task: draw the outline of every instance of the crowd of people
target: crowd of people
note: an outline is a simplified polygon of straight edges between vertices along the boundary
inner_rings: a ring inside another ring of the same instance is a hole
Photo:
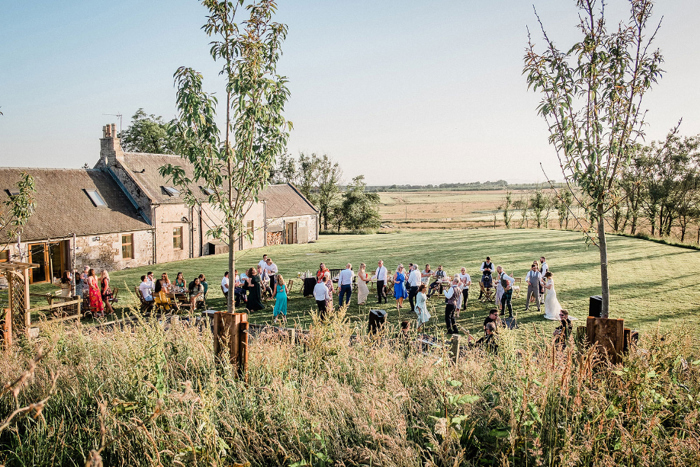
[[[67,270],[63,272],[60,282],[61,290],[61,295],[65,297],[78,297],[83,300],[88,304],[89,310],[94,316],[99,317],[114,313],[112,302],[113,293],[110,283],[110,278],[108,270],[102,270],[99,277],[97,277],[95,270],[86,265],[82,272],[76,279],[74,285],[72,273]]]
[[[380,259],[375,270],[368,272],[366,264],[362,262],[356,275],[350,262],[334,278],[324,263],[320,263],[313,292],[320,318],[324,319],[334,306],[334,297],[338,296],[338,306],[348,306],[356,288],[358,305],[366,305],[370,295],[369,284],[376,283],[377,304],[388,303],[388,296],[391,289],[397,310],[403,309],[407,300],[411,310],[416,316],[416,326],[418,330],[432,318],[427,305],[431,297],[439,294],[445,301],[445,323],[448,334],[458,334],[457,318],[460,312],[466,310],[472,281],[466,267],[461,267],[459,273],[449,277],[441,264],[434,271],[428,263],[422,270],[417,264],[411,263],[407,268],[402,264],[398,264],[393,276]],[[280,319],[286,321],[288,295],[289,291],[284,279],[271,259],[264,255],[259,264],[240,275],[235,270],[234,279],[234,294],[236,305],[244,304],[246,309],[252,312],[264,309],[264,300],[269,297],[275,300],[273,315],[275,323]],[[494,301],[496,314],[503,314],[506,325],[514,319],[512,297],[516,282],[501,265],[496,267],[489,256],[480,265],[479,290],[478,301]],[[546,319],[561,320],[561,307],[557,299],[552,274],[544,256],[534,261],[525,279],[527,286],[525,311],[534,304],[539,311],[544,303]],[[227,271],[222,280],[222,291],[228,296],[230,281]]]
[[[376,284],[377,304],[387,303],[390,289],[398,311],[403,308],[406,300],[416,318],[416,327],[419,331],[431,318],[427,302],[437,294],[445,300],[444,320],[448,334],[459,334],[457,322],[460,312],[466,310],[473,281],[466,267],[461,267],[458,274],[449,276],[440,264],[434,271],[428,263],[422,269],[412,262],[406,267],[400,263],[392,275],[380,259],[376,270],[368,272],[366,264],[362,262],[356,275],[350,262],[334,277],[323,262],[319,266],[313,291],[320,318],[324,319],[334,306],[334,296],[337,296],[339,306],[348,306],[356,288],[358,305],[366,305],[370,295],[370,283]],[[264,310],[266,300],[274,300],[273,317],[275,324],[280,319],[286,323],[289,289],[286,281],[271,258],[265,254],[256,267],[252,267],[240,274],[237,269],[232,276],[227,270],[221,281],[221,289],[227,300],[231,288],[236,307],[244,306],[250,312]],[[495,267],[489,256],[480,265],[478,301],[493,301],[495,305],[484,322],[485,337],[476,343],[493,347],[491,334],[502,324],[512,326],[513,315],[512,296],[516,282],[501,265]],[[142,276],[138,289],[145,302],[181,300],[188,304],[190,309],[205,308],[209,286],[204,273],[194,277],[188,284],[182,272],[178,272],[173,282],[165,272],[155,281],[152,271]],[[546,319],[562,321],[556,333],[567,338],[570,333],[572,320],[558,302],[552,274],[544,256],[532,264],[525,278],[526,286],[525,311],[535,305],[540,312],[543,304]],[[99,317],[114,312],[111,304],[112,292],[108,270],[103,270],[98,278],[93,269],[86,266],[76,281],[76,291],[71,290],[73,282],[70,271],[65,271],[61,280],[62,293],[67,296],[75,294],[86,299],[92,313]]]

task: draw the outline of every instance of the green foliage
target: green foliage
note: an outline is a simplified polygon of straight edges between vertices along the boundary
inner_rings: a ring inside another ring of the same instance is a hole
[[[119,134],[123,149],[128,152],[136,152],[160,154],[177,154],[182,143],[176,135],[168,131],[174,125],[174,121],[168,122],[164,122],[161,116],[149,115],[140,107],[133,116],[130,126]]]
[[[537,228],[541,228],[544,217],[544,212],[548,209],[549,205],[549,200],[541,188],[542,187],[538,185],[535,190],[531,193],[529,201],[531,209],[534,215],[534,218]]]
[[[680,221],[683,242],[688,223],[700,219],[700,136],[692,137],[680,137],[675,130],[668,134],[665,141],[653,142],[647,146],[641,146],[634,160],[633,169],[630,177],[633,181],[638,175],[639,196],[640,204],[651,226],[651,235],[669,236],[674,223]]]
[[[568,225],[573,198],[571,191],[567,190],[562,190],[557,194],[560,195],[556,198],[555,205],[557,212],[559,223],[560,228],[568,229]]]
[[[243,223],[246,214],[267,182],[277,156],[284,154],[291,124],[283,117],[284,107],[289,97],[286,78],[278,74],[276,69],[287,30],[287,26],[271,21],[277,7],[274,0],[261,2],[204,0],[203,4],[210,11],[203,29],[212,39],[210,53],[214,60],[222,63],[221,73],[226,81],[225,126],[222,130],[216,124],[216,97],[203,91],[203,76],[191,68],[181,67],[175,73],[179,119],[169,132],[182,140],[181,156],[194,169],[191,175],[181,166],[169,164],[161,168],[161,174],[171,178],[190,205],[201,204],[200,198],[194,194],[202,187],[209,191],[208,201],[223,216],[223,223],[210,230],[210,234],[225,241],[229,246],[229,270],[235,270],[235,241],[245,231]],[[236,23],[236,15],[240,7],[248,11],[248,18],[240,24]],[[228,310],[233,310],[232,297],[229,297]]]
[[[534,43],[530,37],[524,60],[528,87],[541,93],[542,99],[537,109],[548,124],[551,144],[555,147],[565,181],[580,188],[587,196],[584,208],[597,223],[597,243],[600,253],[603,316],[607,317],[609,310],[609,293],[605,228],[605,216],[616,204],[617,185],[622,168],[629,164],[636,143],[643,135],[645,113],[641,106],[643,98],[661,76],[662,53],[650,49],[656,33],[648,34],[647,27],[653,11],[653,0],[634,0],[629,3],[630,12],[628,21],[608,29],[603,2],[577,0],[580,16],[579,29],[584,37],[568,49],[561,51],[547,35],[540,22],[545,43],[544,52],[536,52]]]
[[[339,184],[342,177],[342,172],[338,163],[333,161],[327,154],[320,156],[314,153],[310,155],[300,153],[298,160],[288,155],[283,155],[278,161],[271,174],[271,183],[293,183],[305,197],[311,201],[318,208],[322,228],[327,230],[333,207],[337,200],[340,189]]]
[[[381,218],[378,211],[378,207],[380,199],[378,194],[366,191],[366,184],[364,181],[364,175],[353,178],[352,183],[347,186],[345,191],[342,196],[342,201],[333,211],[336,224],[338,230],[343,227],[353,230],[377,228],[381,226]]]
[[[0,232],[11,242],[16,239],[21,235],[23,228],[27,223],[34,212],[36,205],[36,190],[34,178],[25,172],[22,172],[16,186],[18,190],[8,200],[4,202],[5,209],[0,214]],[[6,249],[8,245],[4,244],[0,249],[1,252]]]

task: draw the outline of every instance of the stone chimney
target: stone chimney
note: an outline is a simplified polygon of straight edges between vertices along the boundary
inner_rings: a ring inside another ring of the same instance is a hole
[[[116,124],[113,123],[103,126],[103,136],[101,139],[101,147],[100,160],[96,166],[114,167],[118,162],[116,161],[123,162],[123,151],[120,144],[120,140],[117,135]]]

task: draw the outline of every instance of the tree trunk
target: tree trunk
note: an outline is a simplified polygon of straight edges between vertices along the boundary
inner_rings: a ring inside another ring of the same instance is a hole
[[[228,259],[229,281],[229,291],[227,299],[227,311],[231,313],[235,311],[234,308],[235,282],[235,277],[234,279],[235,271],[235,233],[233,226],[229,225],[229,252]]]
[[[605,229],[604,213],[602,205],[598,205],[598,234],[600,257],[601,277],[602,299],[602,307],[601,318],[608,318],[609,314],[609,303],[610,301],[608,273],[608,264],[607,245]]]

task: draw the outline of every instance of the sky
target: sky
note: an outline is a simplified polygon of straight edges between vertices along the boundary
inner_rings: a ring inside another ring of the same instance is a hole
[[[276,20],[290,27],[278,70],[288,78],[291,95],[284,114],[294,125],[287,152],[327,154],[342,165],[345,183],[362,173],[370,185],[456,183],[505,179],[512,183],[545,181],[540,164],[551,179],[562,179],[544,120],[535,113],[540,96],[528,90],[522,68],[529,26],[536,44],[542,44],[533,2],[551,38],[563,49],[578,40],[575,0],[435,0],[430,2],[410,0],[280,0]],[[206,91],[223,93],[219,67],[209,56],[209,39],[201,29],[207,12],[197,0],[22,1],[0,0],[0,113],[0,166],[77,168],[98,161],[102,125],[119,121],[113,114],[122,114],[125,128],[138,107],[169,120],[177,116],[172,75],[179,66],[191,66],[204,74]],[[699,53],[696,46],[700,3],[696,0],[664,0],[655,5],[655,22],[664,19],[656,43],[664,55],[664,76],[643,102],[647,110],[646,141],[661,139],[682,118],[681,135],[700,135]],[[615,23],[627,14],[627,0],[608,0],[608,18]]]

